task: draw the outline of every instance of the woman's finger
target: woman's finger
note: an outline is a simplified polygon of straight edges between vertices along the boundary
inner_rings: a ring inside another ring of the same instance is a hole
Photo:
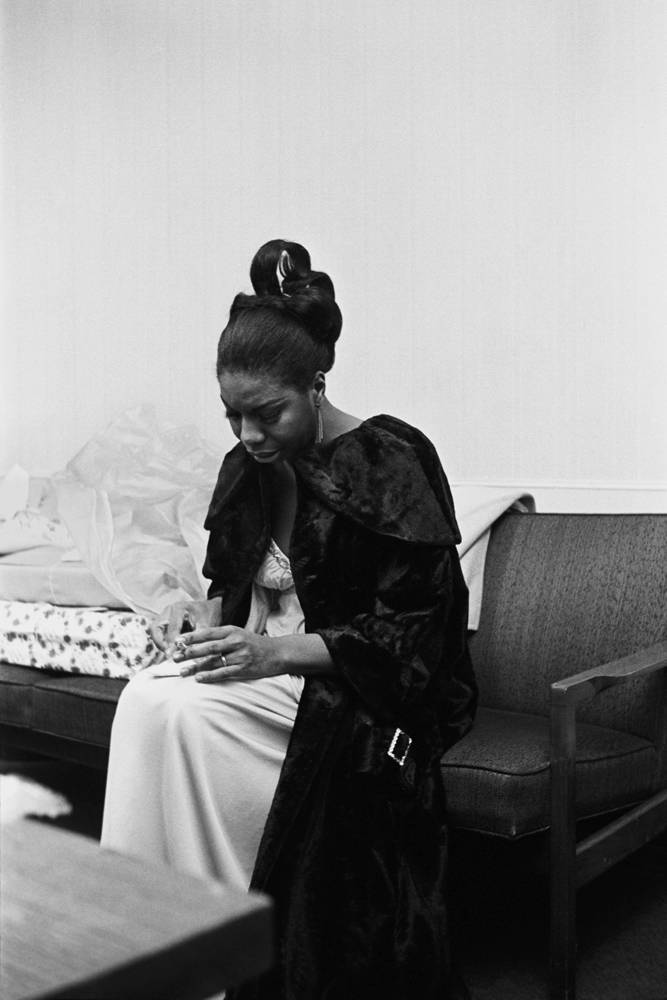
[[[186,611],[186,606],[182,603],[178,603],[169,607],[167,623],[164,638],[166,651],[170,652],[176,640],[180,637],[183,627]]]
[[[194,674],[194,679],[201,683],[214,683],[232,679],[242,678],[245,676],[243,668],[240,664],[228,664],[225,666],[218,666],[200,673],[198,672]],[[220,661],[218,658],[218,665]]]
[[[221,660],[219,655],[206,658],[200,658],[193,660],[181,662],[180,675],[183,677],[191,676],[201,672],[207,673],[215,670],[221,666]],[[173,658],[175,662],[179,662],[174,656]]]
[[[235,634],[242,634],[243,630],[236,626],[228,625],[223,626],[199,626],[182,638],[186,645],[195,644],[216,640],[223,640],[227,639]]]
[[[212,629],[202,629],[186,635],[179,636],[175,641],[172,656],[178,662],[188,659],[195,659],[203,656],[224,655],[241,648],[244,644],[244,631],[235,627],[221,627]]]
[[[152,620],[149,625],[149,634],[154,644],[163,652],[167,650],[166,634],[169,623],[163,620],[159,621]]]
[[[176,648],[172,658],[178,662],[189,660],[225,655],[232,651],[228,643],[218,640],[206,642],[195,643],[176,640],[175,644]]]

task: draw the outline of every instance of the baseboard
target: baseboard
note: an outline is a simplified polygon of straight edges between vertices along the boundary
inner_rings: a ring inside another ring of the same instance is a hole
[[[657,484],[638,484],[634,485],[585,482],[572,483],[534,482],[523,481],[519,482],[467,482],[459,485],[486,487],[495,490],[523,490],[535,497],[537,512],[572,513],[667,513],[667,485]],[[457,483],[451,485],[455,493]]]

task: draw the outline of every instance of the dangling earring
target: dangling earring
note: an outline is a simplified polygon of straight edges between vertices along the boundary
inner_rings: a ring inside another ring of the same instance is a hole
[[[317,423],[316,442],[318,444],[322,443],[324,439],[324,434],[323,421],[320,407],[322,406],[320,402],[315,402],[316,410],[316,419]]]

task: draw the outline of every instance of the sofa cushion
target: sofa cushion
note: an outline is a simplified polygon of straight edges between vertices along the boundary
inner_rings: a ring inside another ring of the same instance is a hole
[[[117,679],[84,675],[68,675],[4,663],[0,663],[0,682],[2,693],[0,700],[0,723],[54,735],[75,741],[108,748],[112,723],[117,701],[126,681]]]
[[[451,826],[513,838],[548,828],[550,824],[550,746],[549,719],[543,716],[480,708],[472,731],[445,754],[441,760]],[[648,796],[658,785],[658,755],[653,744],[643,738],[600,726],[580,723],[577,727],[577,813],[579,817],[590,816],[624,806]]]

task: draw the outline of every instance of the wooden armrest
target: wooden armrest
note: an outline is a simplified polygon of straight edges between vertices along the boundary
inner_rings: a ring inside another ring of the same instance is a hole
[[[667,667],[667,641],[662,641],[645,649],[622,658],[578,673],[553,683],[550,688],[552,705],[577,704],[590,699],[606,688],[630,679],[645,675]]]

